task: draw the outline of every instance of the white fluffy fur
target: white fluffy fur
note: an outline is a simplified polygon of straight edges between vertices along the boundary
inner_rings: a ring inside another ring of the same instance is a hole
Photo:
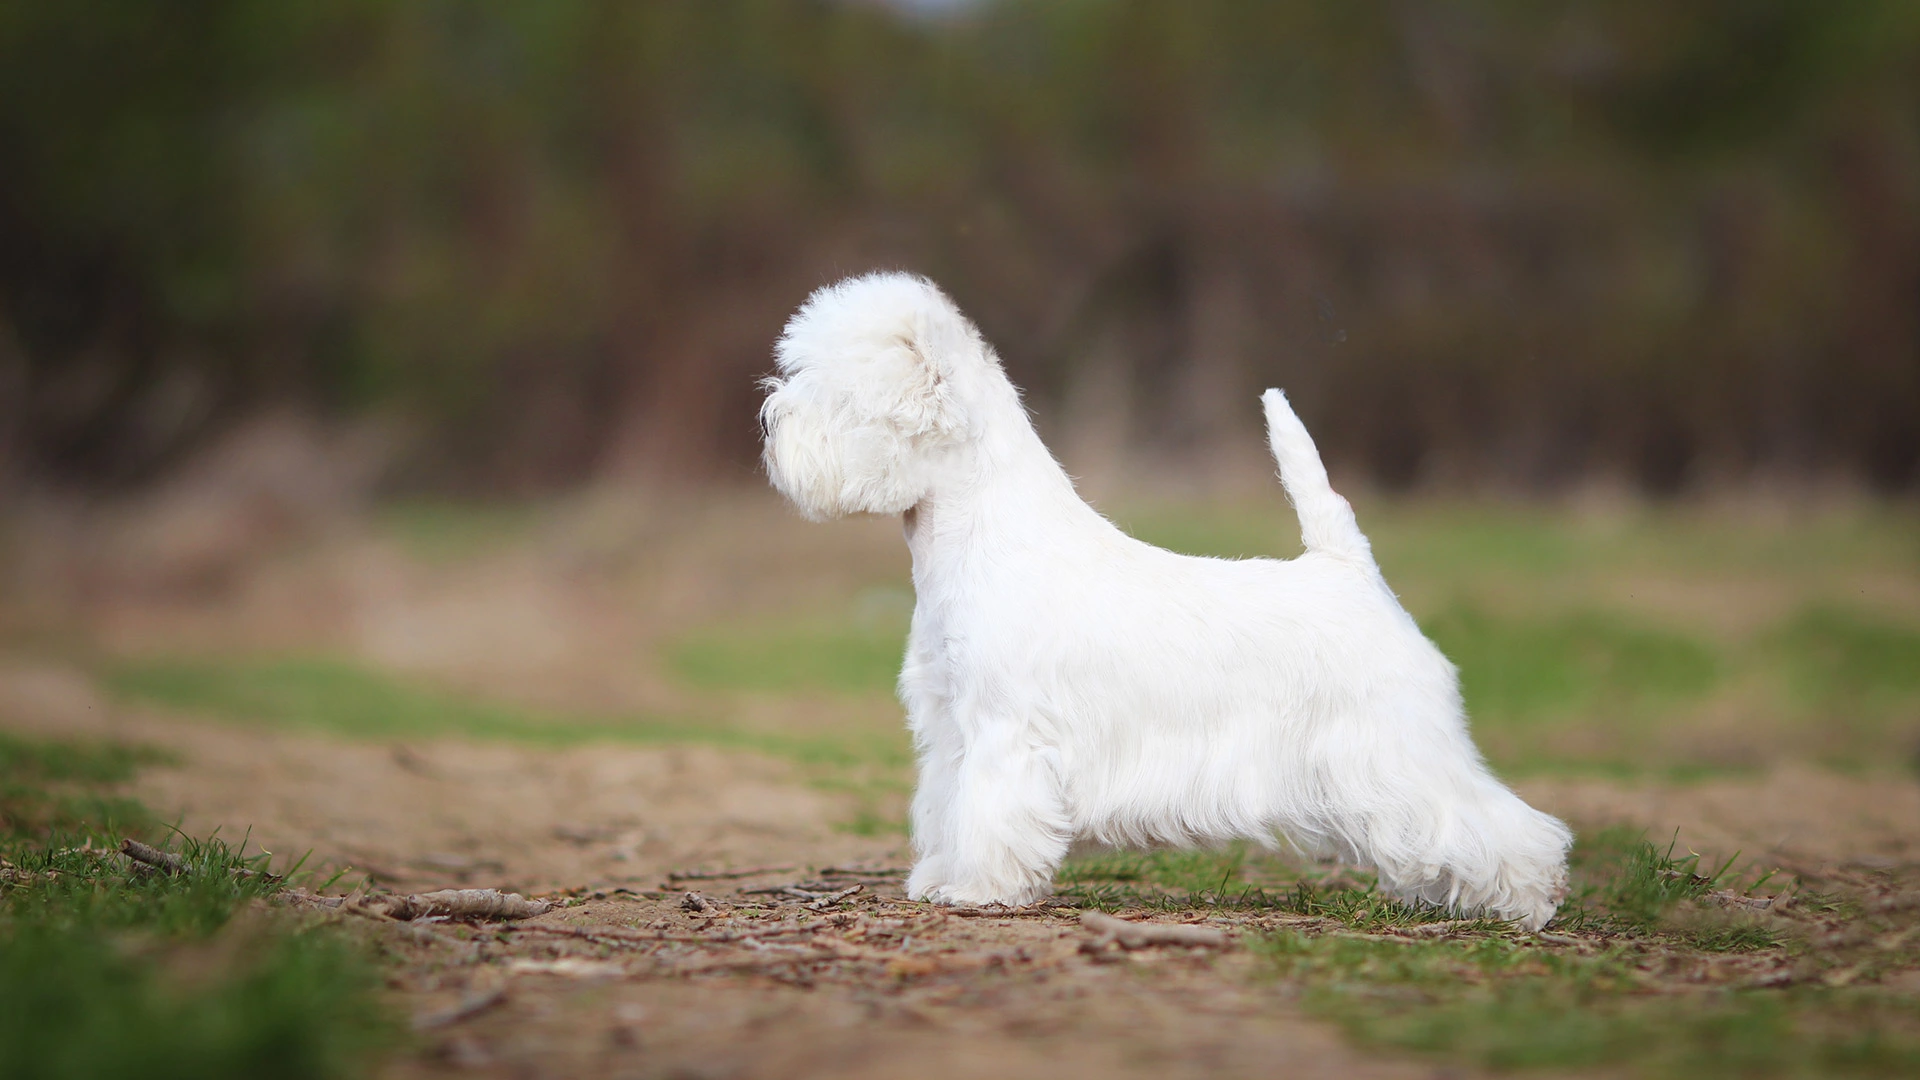
[[[1424,637],[1385,583],[1347,503],[1331,489],[1314,443],[1278,389],[1263,396],[1273,453],[1303,529],[1306,553],[1292,561],[1184,557],[1129,538],[1085,503],[1039,438],[995,354],[946,296],[920,277],[879,272],[816,291],[784,329],[762,413],[766,466],[774,486],[814,520],[852,512],[903,513],[917,599],[899,688],[919,755],[909,896],[953,904],[1026,904],[1044,895],[1071,842],[1195,845],[1245,838],[1271,845],[1279,838],[1377,870],[1384,888],[1404,899],[1543,927],[1563,896],[1569,830],[1527,805],[1490,774],[1468,735],[1454,666]]]

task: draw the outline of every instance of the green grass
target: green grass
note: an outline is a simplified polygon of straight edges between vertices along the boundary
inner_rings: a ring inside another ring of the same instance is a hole
[[[1271,911],[1326,919],[1354,931],[1372,932],[1438,921],[1455,921],[1453,912],[1398,903],[1376,891],[1373,877],[1348,870],[1304,870],[1277,856],[1251,851],[1246,844],[1233,844],[1217,849],[1101,852],[1068,860],[1056,877],[1056,895],[1077,905],[1111,911],[1146,909],[1168,911],[1227,909],[1243,912]]]
[[[1570,858],[1571,890],[1555,920],[1556,928],[1658,936],[1707,952],[1734,952],[1768,948],[1780,943],[1775,930],[1743,916],[1689,904],[1723,888],[1743,892],[1757,885],[1730,874],[1738,854],[1717,866],[1703,866],[1698,853],[1676,854],[1674,841],[1658,846],[1635,829],[1616,827],[1581,836]],[[1687,917],[1675,919],[1675,911],[1683,911]]]
[[[140,834],[150,834],[155,824],[144,805],[103,789],[129,780],[140,766],[168,760],[166,755],[152,749],[93,742],[66,742],[27,739],[0,732],[0,837],[42,838],[89,823],[102,828]]]
[[[901,626],[819,625],[709,628],[677,639],[667,647],[665,657],[670,671],[687,685],[701,689],[769,693],[824,691],[855,694],[890,692],[901,668],[906,631]]]
[[[1310,1009],[1338,1022],[1355,1041],[1497,1070],[1616,1068],[1641,1077],[1740,1077],[1909,1076],[1920,1067],[1920,1044],[1911,1031],[1911,1004],[1869,995],[1812,991],[1722,990],[1646,993],[1632,958],[1622,953],[1587,956],[1545,952],[1506,942],[1387,943],[1281,933],[1264,946],[1279,973],[1310,985],[1304,997]]]
[[[377,1001],[379,975],[366,951],[336,931],[251,914],[252,905],[281,887],[262,854],[248,855],[217,840],[168,839],[145,808],[102,791],[160,755],[113,745],[26,740],[0,737],[0,779],[9,800],[37,808],[34,815],[8,813],[0,834],[0,856],[8,864],[0,881],[0,1069],[8,1077],[56,1080],[106,1078],[355,1077],[394,1034]],[[187,870],[179,875],[139,874],[112,851],[124,829],[143,833],[182,856]]]
[[[1476,723],[1490,726],[1547,723],[1567,717],[1645,715],[1667,705],[1697,700],[1713,690],[1722,676],[1723,660],[1708,643],[1675,631],[1644,625],[1615,613],[1582,608],[1546,618],[1500,617],[1470,606],[1456,605],[1422,621],[1422,628],[1460,670],[1462,691]]]
[[[1109,851],[1068,860],[1055,877],[1057,894],[1078,904],[1112,910],[1130,907],[1157,907],[1212,902],[1244,892],[1243,872],[1248,856],[1246,845],[1237,844],[1218,849],[1130,851]]]
[[[1057,895],[1080,904],[1110,910],[1136,908],[1179,910],[1208,907],[1275,911],[1330,920],[1352,930],[1374,932],[1438,921],[1459,921],[1452,911],[1400,903],[1378,892],[1373,876],[1348,869],[1303,868],[1282,856],[1254,851],[1239,843],[1216,849],[1128,851],[1105,851],[1069,859],[1056,876]],[[1729,874],[1732,864],[1702,868],[1698,855],[1655,845],[1640,832],[1618,827],[1582,836],[1571,856],[1571,891],[1553,925],[1560,929],[1650,935],[1710,951],[1743,951],[1777,944],[1772,933],[1736,917],[1693,911],[1685,922],[1670,922],[1673,911],[1720,888],[1751,886]],[[1505,925],[1488,919],[1482,928],[1501,931]]]
[[[1614,831],[1583,840],[1574,859],[1575,890],[1554,925],[1555,933],[1580,933],[1588,944],[1581,948],[1547,947],[1495,924],[1454,928],[1455,935],[1444,940],[1380,937],[1381,921],[1343,919],[1344,926],[1373,936],[1281,930],[1253,941],[1269,975],[1295,984],[1310,1010],[1339,1023],[1356,1042],[1411,1052],[1437,1060],[1500,1070],[1612,1068],[1637,1076],[1721,1077],[1903,1076],[1920,1067],[1920,1028],[1913,996],[1859,988],[1835,990],[1821,986],[1817,973],[1854,962],[1780,936],[1780,931],[1693,902],[1716,888],[1746,884],[1636,834]],[[1712,974],[1715,958],[1757,951],[1799,957],[1816,969],[1789,989],[1744,989]],[[1344,889],[1320,899],[1325,907],[1370,912],[1379,908],[1366,890]]]
[[[1911,705],[1920,694],[1920,628],[1832,604],[1824,604],[1805,609],[1784,625],[1774,628],[1765,638],[1765,656],[1783,666],[1791,691],[1804,707],[1819,710],[1843,705],[1845,712],[1879,711]]]
[[[828,766],[899,765],[907,761],[904,736],[881,737],[852,732],[808,737],[747,731],[712,723],[638,716],[610,716],[524,709],[445,691],[344,661],[318,657],[240,658],[214,659],[171,658],[122,664],[106,671],[102,679],[110,692],[123,699],[231,720],[366,738],[465,737],[558,746],[597,742],[622,742],[644,744],[694,743],[768,753],[807,764]]]

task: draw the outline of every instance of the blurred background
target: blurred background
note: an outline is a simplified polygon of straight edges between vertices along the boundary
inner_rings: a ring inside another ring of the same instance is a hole
[[[997,345],[1045,435],[1100,507],[1142,537],[1202,555],[1290,554],[1298,535],[1265,462],[1255,394],[1287,386],[1412,611],[1461,665],[1480,740],[1507,771],[1676,780],[1802,767],[1903,772],[1920,748],[1920,7],[1904,0],[947,2],[509,3],[355,0],[69,0],[0,5],[0,720],[61,730],[163,716],[391,739],[695,741],[783,756],[836,798],[844,828],[897,836],[907,753],[890,687],[911,598],[897,522],[800,523],[756,471],[756,387],[783,319],[820,283],[881,266],[923,272],[944,285]]]
[[[1340,470],[1384,488],[1552,492],[1601,478],[1658,497],[1732,484],[1835,484],[1909,494],[1920,480],[1920,10],[1900,0],[1644,2],[1025,2],[453,3],[72,0],[0,12],[0,422],[10,484],[120,489],[147,481],[262,408],[290,405],[327,419],[403,417],[407,434],[380,478],[385,489],[535,495],[618,474],[671,483],[753,480],[755,381],[783,318],[816,284],[877,265],[934,276],[980,321],[1055,438],[1203,471],[1210,455],[1256,449],[1256,388],[1287,384]]]

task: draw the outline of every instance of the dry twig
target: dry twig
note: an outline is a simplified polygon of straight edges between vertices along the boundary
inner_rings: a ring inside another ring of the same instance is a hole
[[[520,958],[510,961],[507,969],[510,975],[543,974],[585,980],[618,979],[628,976],[628,970],[620,964],[580,957],[562,957],[554,960],[543,960]]]
[[[745,878],[792,871],[798,868],[793,865],[761,867],[724,871],[670,871],[666,876],[668,881],[689,880],[719,880]]]
[[[461,890],[444,890],[423,894],[385,896],[366,901],[367,905],[394,919],[409,920],[432,916],[443,916],[456,919],[465,918],[518,920],[540,915],[552,910],[553,904],[543,900],[529,900],[517,893],[504,893],[491,889],[465,889]]]
[[[996,905],[980,906],[943,906],[938,909],[941,914],[964,918],[990,918],[1019,917],[1071,913],[1070,905],[1054,900],[1043,900],[1036,903],[1017,907]]]
[[[119,850],[128,858],[138,864],[166,874],[180,874],[186,871],[185,862],[179,856],[157,849],[131,838],[124,838]]]
[[[863,890],[864,886],[857,883],[848,887],[826,895],[818,895],[805,906],[816,911],[823,911]]]
[[[833,922],[822,920],[808,923],[790,922],[713,934],[693,934],[662,931],[646,931],[614,926],[589,927],[549,924],[517,924],[499,927],[501,931],[546,933],[598,941],[630,943],[635,945],[652,943],[725,944],[795,934],[812,933],[831,928]]]
[[[1707,894],[1705,899],[1721,907],[1753,911],[1784,911],[1792,901],[1792,894],[1783,894],[1771,897],[1753,897],[1727,890],[1717,890]]]
[[[328,896],[312,893],[304,889],[288,888],[275,893],[272,898],[277,901],[302,906],[318,907],[328,909],[339,909],[345,904],[348,898],[343,896]]]
[[[166,852],[130,838],[123,838],[119,851],[135,864],[135,868],[150,873],[159,873],[169,875],[184,874],[188,868],[186,862],[178,855]],[[235,866],[230,868],[235,876],[246,878],[259,878],[271,882],[277,882],[281,880],[279,875],[242,866]]]
[[[822,868],[819,872],[822,877],[852,877],[881,878],[904,877],[911,871],[905,868],[876,868],[866,869],[855,867],[846,867],[831,866]]]
[[[1474,927],[1480,925],[1479,920],[1453,920],[1439,922],[1418,924],[1393,928],[1391,932],[1403,936],[1419,938],[1433,938],[1450,936],[1460,929]]]
[[[1232,940],[1222,931],[1212,928],[1181,924],[1136,923],[1116,918],[1091,908],[1080,913],[1082,927],[1096,935],[1082,947],[1088,951],[1096,951],[1114,943],[1129,950],[1159,945],[1173,945],[1221,948],[1229,946]]]

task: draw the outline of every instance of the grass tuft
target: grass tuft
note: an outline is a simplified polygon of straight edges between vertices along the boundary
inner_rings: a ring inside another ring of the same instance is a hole
[[[394,1034],[378,1010],[378,973],[361,947],[332,929],[300,926],[249,914],[255,904],[283,886],[267,872],[269,857],[212,839],[157,838],[183,860],[183,873],[161,874],[139,870],[115,852],[121,821],[86,816],[88,788],[123,781],[141,764],[161,759],[150,751],[95,744],[6,739],[0,742],[0,784],[10,803],[53,810],[37,816],[8,814],[0,840],[0,1058],[9,1077],[60,1079],[123,1076],[234,1078],[270,1075],[301,1078],[356,1077]],[[154,816],[125,799],[96,804],[149,824]]]

